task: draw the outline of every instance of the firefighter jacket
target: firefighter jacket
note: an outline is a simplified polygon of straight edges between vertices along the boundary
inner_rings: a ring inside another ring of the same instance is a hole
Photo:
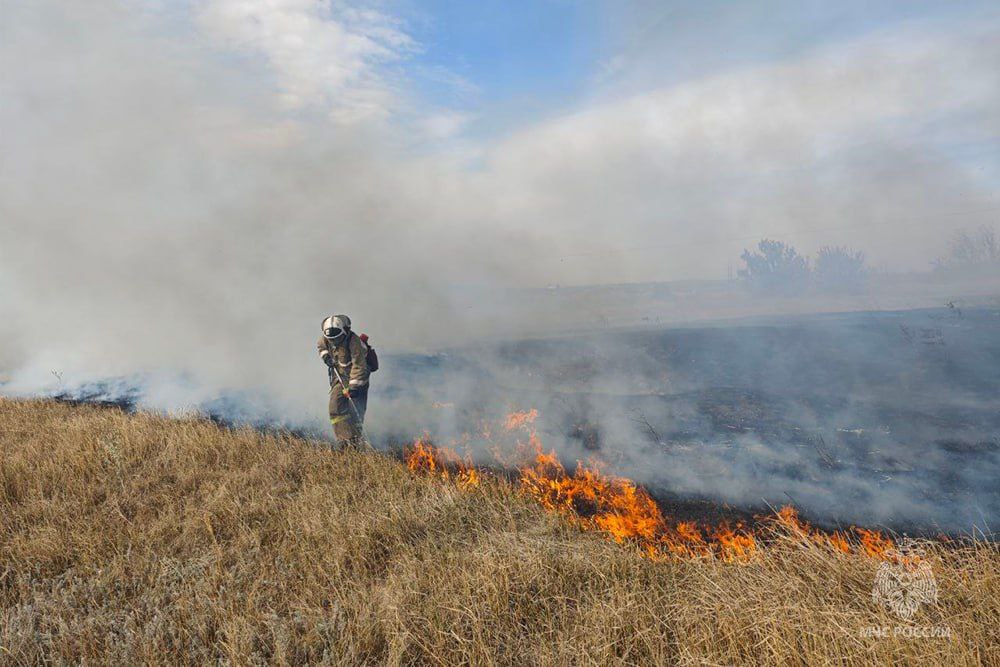
[[[320,336],[317,346],[320,358],[326,363],[328,356],[332,356],[335,368],[340,376],[350,389],[368,386],[370,372],[367,365],[367,355],[368,349],[364,342],[354,332],[350,332],[339,344]]]

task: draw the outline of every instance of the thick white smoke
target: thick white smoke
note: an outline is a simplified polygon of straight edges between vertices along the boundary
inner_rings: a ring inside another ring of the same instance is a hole
[[[162,392],[164,406],[197,402],[223,388],[261,389],[287,409],[322,418],[316,384],[323,384],[312,346],[321,317],[332,311],[348,313],[387,350],[437,348],[489,333],[515,335],[532,330],[533,305],[515,302],[512,309],[482,308],[511,286],[721,277],[742,248],[762,234],[784,235],[807,251],[822,243],[850,242],[889,268],[925,268],[955,224],[970,226],[996,219],[996,164],[970,161],[955,148],[1000,135],[1000,51],[996,25],[909,26],[840,46],[618,98],[608,95],[590,106],[489,139],[454,139],[460,113],[426,104],[407,83],[405,61],[419,47],[401,22],[381,9],[350,3],[205,1],[183,4],[4,0],[0,28],[0,220],[1,364],[13,390],[50,386],[55,370],[68,382],[148,372],[183,378]]]
[[[345,29],[332,37],[355,42],[347,54],[319,52],[353,73],[321,73],[335,84],[315,91],[302,82],[310,76],[307,64],[283,59],[276,72],[292,81],[272,83],[281,96],[277,105],[267,71],[230,58],[194,33],[174,34],[161,16],[114,3],[31,2],[6,7],[2,39],[3,89],[2,270],[5,370],[15,374],[14,388],[51,383],[53,369],[69,381],[143,372],[183,374],[197,386],[263,388],[292,405],[316,404],[317,389],[304,379],[319,375],[313,346],[322,317],[332,311],[349,313],[388,346],[436,344],[443,331],[460,339],[462,320],[451,311],[450,286],[503,279],[495,269],[513,266],[525,247],[485,226],[461,224],[452,211],[452,173],[432,159],[406,155],[393,128],[366,107],[376,97],[390,104],[390,88],[377,80],[360,35]],[[221,21],[228,2],[205,8],[204,22]],[[316,105],[315,95],[332,97],[333,103]],[[288,112],[289,94],[302,104]]]

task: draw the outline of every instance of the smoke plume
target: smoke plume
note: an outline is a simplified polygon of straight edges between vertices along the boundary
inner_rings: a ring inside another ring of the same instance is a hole
[[[878,266],[895,271],[926,269],[955,228],[993,222],[998,211],[996,137],[1000,135],[1000,22],[995,18],[905,24],[788,56],[665,83],[637,73],[626,90],[598,79],[591,96],[566,112],[522,120],[503,133],[462,133],[466,110],[441,108],[420,97],[406,64],[422,47],[390,5],[307,1],[154,3],[5,0],[0,28],[0,304],[0,363],[9,393],[75,390],[108,378],[127,378],[120,391],[140,384],[143,405],[172,410],[212,404],[260,420],[318,427],[324,423],[323,372],[313,346],[323,316],[345,312],[386,352],[418,352],[608,324],[605,310],[563,308],[520,288],[721,277],[742,248],[764,235],[789,239],[811,254],[821,245],[844,243],[865,251]],[[383,431],[432,420],[416,406],[438,390],[416,383],[398,391],[412,394]],[[454,372],[446,386],[477,389],[476,376]],[[630,390],[620,377],[603,388]]]

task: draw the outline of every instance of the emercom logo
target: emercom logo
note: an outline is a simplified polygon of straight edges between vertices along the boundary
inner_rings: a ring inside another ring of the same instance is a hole
[[[887,560],[879,565],[872,589],[872,598],[876,603],[885,605],[904,621],[911,619],[922,604],[936,603],[938,593],[937,584],[930,565],[923,552],[915,543],[909,540],[902,540],[886,554]]]

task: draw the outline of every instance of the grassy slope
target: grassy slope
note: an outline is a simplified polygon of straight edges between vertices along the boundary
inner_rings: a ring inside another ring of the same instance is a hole
[[[956,553],[935,548],[931,556],[940,591],[939,604],[922,608],[913,625],[950,625],[953,639],[861,638],[861,627],[900,625],[896,618],[873,603],[869,595],[877,563],[806,548],[776,546],[747,566],[695,561],[652,563],[626,548],[574,530],[519,497],[512,487],[495,481],[466,493],[439,481],[414,477],[399,463],[375,454],[323,452],[304,441],[222,429],[206,422],[125,415],[112,410],[0,399],[0,659],[16,662],[297,662],[625,664],[850,663],[885,664],[893,659],[928,664],[1000,664],[998,553],[980,544]]]

